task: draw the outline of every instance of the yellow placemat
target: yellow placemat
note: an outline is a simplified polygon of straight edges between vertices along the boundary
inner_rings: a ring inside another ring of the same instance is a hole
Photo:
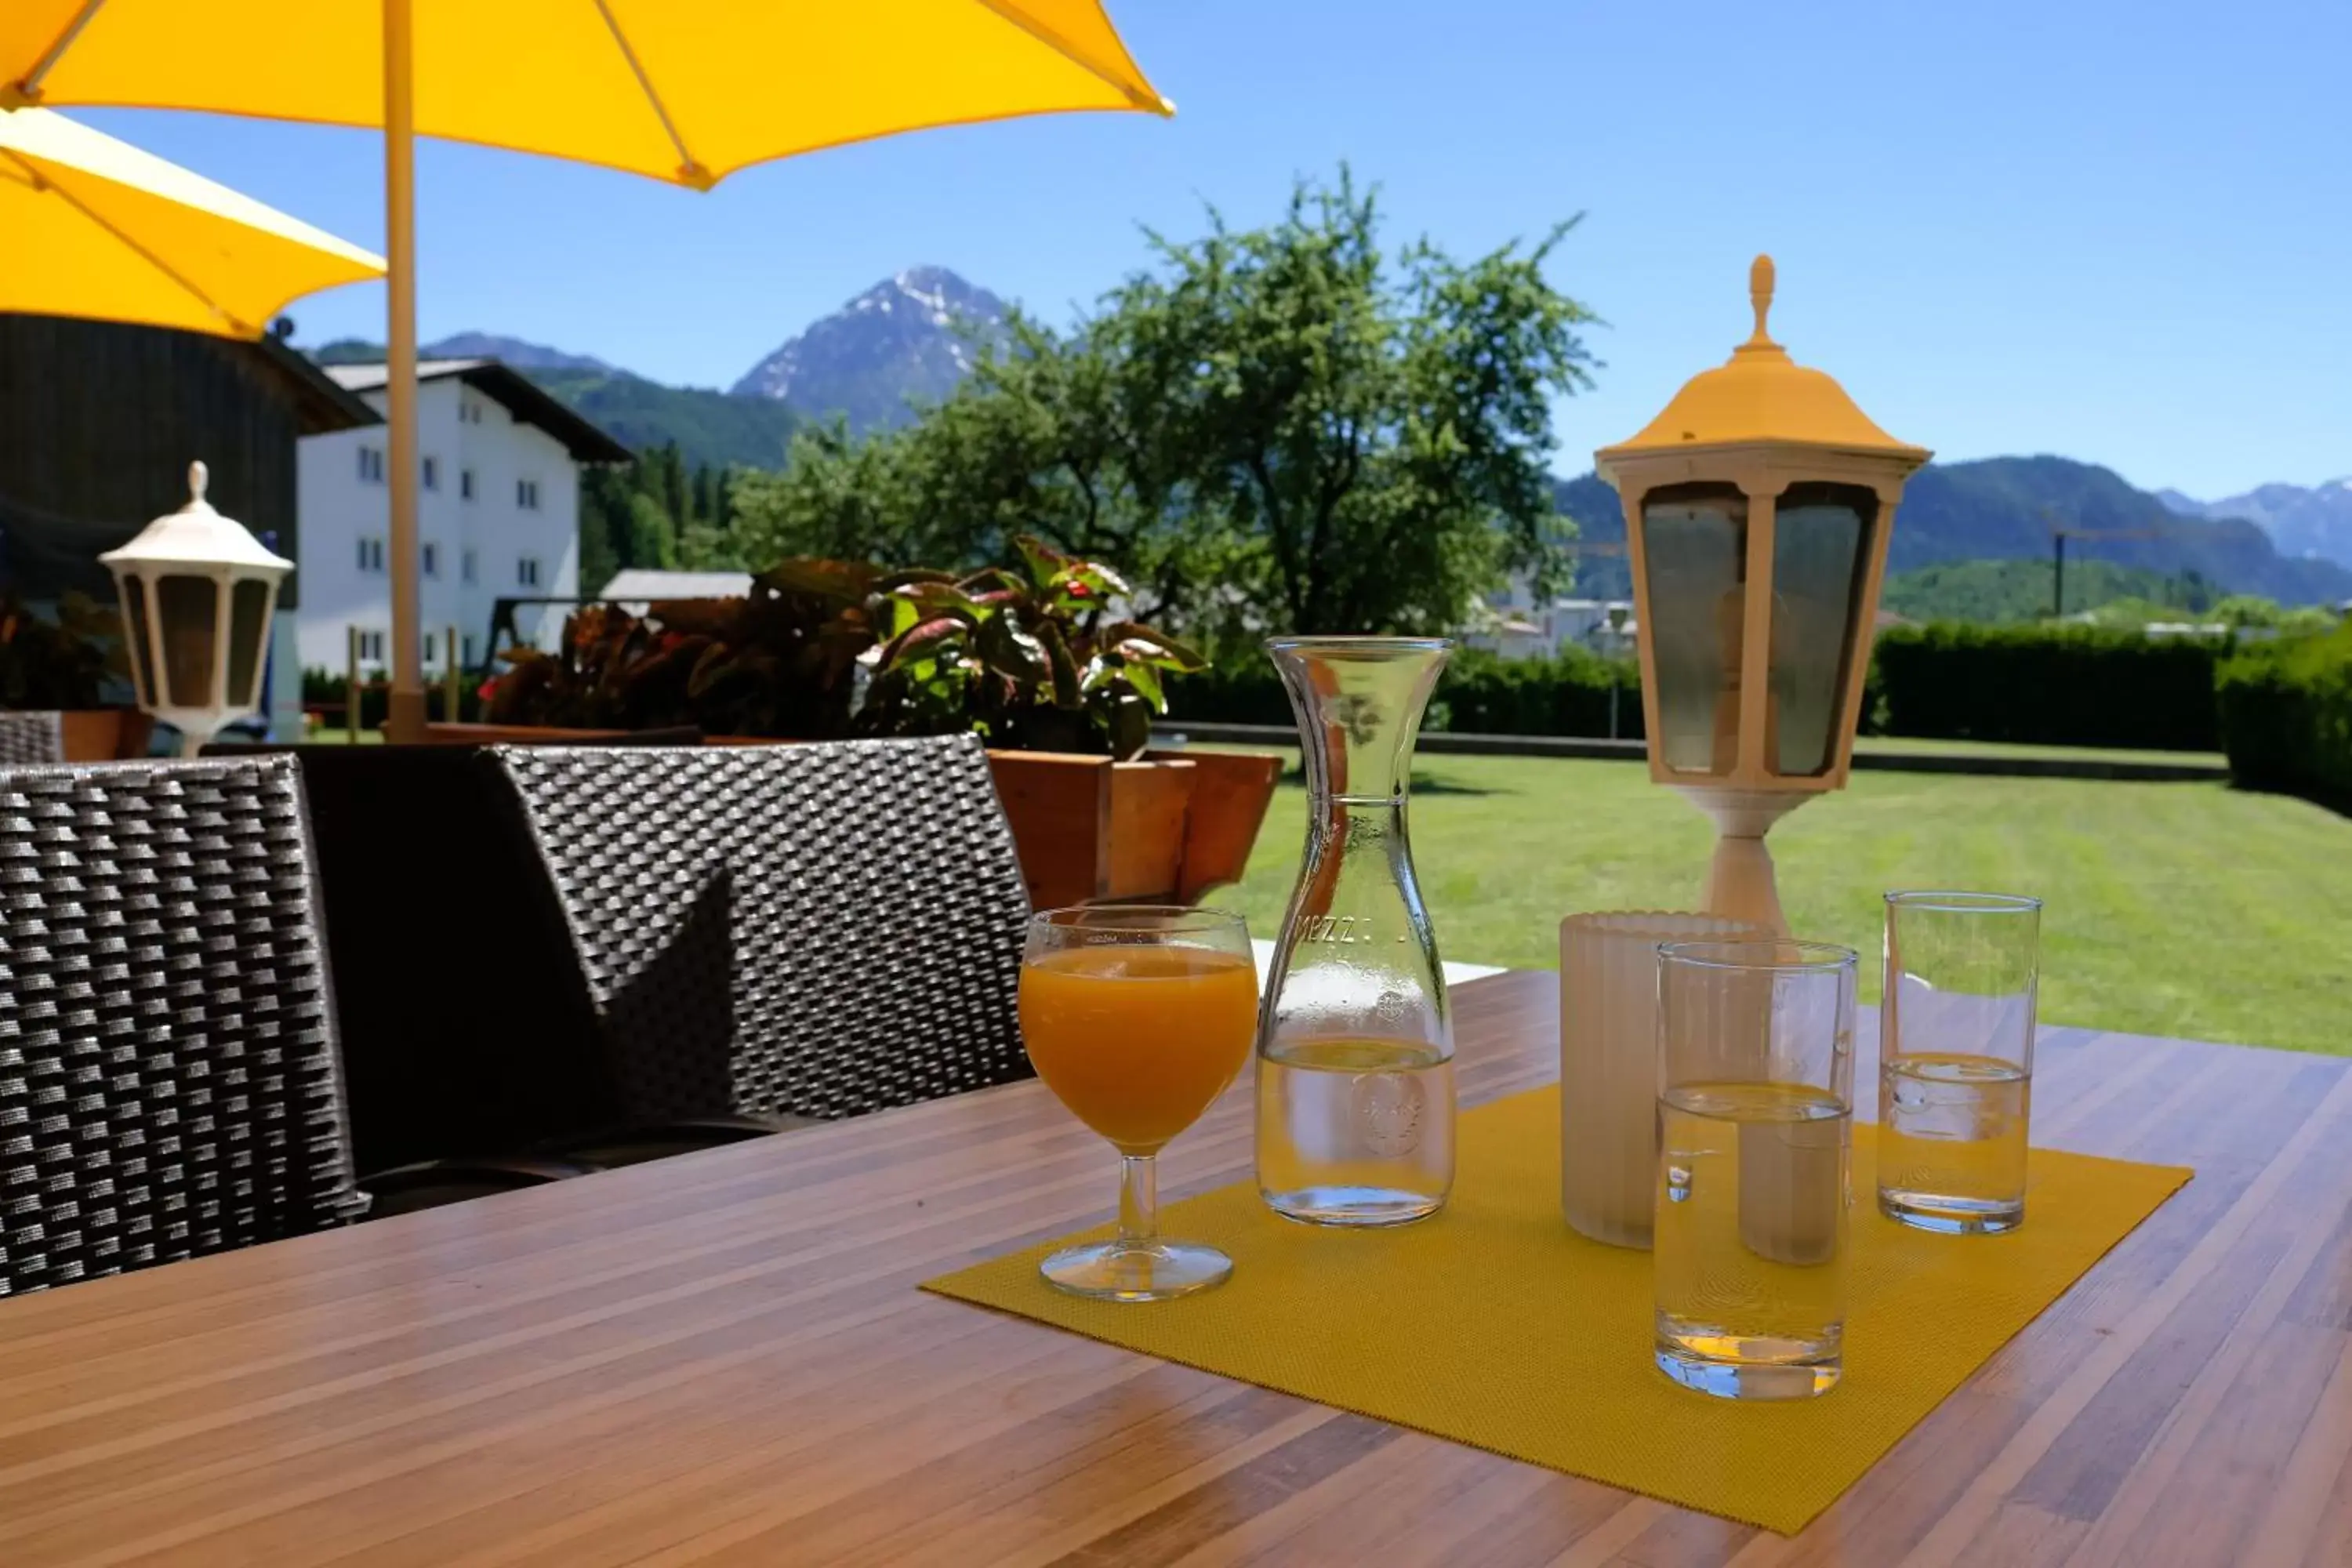
[[[1568,1229],[1559,1212],[1557,1089],[1547,1087],[1464,1113],[1454,1194],[1440,1216],[1400,1230],[1344,1233],[1276,1219],[1247,1181],[1166,1206],[1163,1232],[1222,1247],[1236,1262],[1225,1287],[1173,1302],[1119,1306],[1062,1296],[1037,1277],[1037,1260],[1072,1237],[927,1281],[923,1289],[1034,1319],[1112,1343],[1785,1533],[1799,1531],[1996,1351],[2191,1177],[2190,1171],[2033,1150],[2027,1224],[2008,1237],[1960,1238],[1925,1234],[1886,1221],[1874,1210],[1874,1127],[1855,1124],[1853,1242],[1844,1381],[1812,1402],[1735,1405],[1674,1386],[1652,1364],[1650,1255],[1590,1243]]]

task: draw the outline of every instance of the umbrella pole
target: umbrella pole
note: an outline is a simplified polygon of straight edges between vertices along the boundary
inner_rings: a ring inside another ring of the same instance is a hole
[[[387,357],[389,524],[392,670],[385,737],[395,743],[422,742],[426,716],[422,665],[419,588],[417,405],[413,92],[414,80],[412,0],[382,0],[388,309]]]

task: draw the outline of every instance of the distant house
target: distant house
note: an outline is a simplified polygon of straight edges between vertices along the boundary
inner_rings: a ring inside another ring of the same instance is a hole
[[[1523,581],[1490,596],[1484,623],[1466,630],[1465,639],[1470,647],[1486,648],[1507,658],[1548,657],[1572,647],[1612,658],[1633,656],[1637,631],[1632,601],[1581,598],[1537,599]]]
[[[675,571],[644,568],[626,568],[615,574],[604,586],[597,597],[636,615],[643,615],[652,602],[666,600],[740,597],[749,595],[752,580],[749,573]]]
[[[246,342],[161,328],[0,312],[0,584],[37,603],[75,589],[111,604],[113,581],[96,558],[187,500],[187,465],[201,458],[210,468],[209,500],[285,555],[306,562],[297,443],[316,440],[382,441],[374,409],[275,338]],[[298,733],[297,622],[309,603],[310,574],[298,571],[281,590],[272,648],[271,715],[281,734]]]
[[[578,597],[579,469],[584,464],[626,462],[629,449],[496,359],[425,361],[419,367],[419,574],[424,662],[429,678],[443,672],[454,652],[462,668],[482,664],[498,598],[571,599]],[[302,666],[339,671],[346,666],[349,630],[359,630],[362,667],[375,672],[390,668],[387,450],[383,429],[317,436],[301,442],[299,490],[305,528],[299,564],[306,586],[298,631]],[[325,374],[380,412],[385,405],[385,368],[380,363],[330,366]],[[517,628],[526,639],[561,624],[564,605],[521,611]],[[457,627],[457,647],[449,647],[448,628]]]

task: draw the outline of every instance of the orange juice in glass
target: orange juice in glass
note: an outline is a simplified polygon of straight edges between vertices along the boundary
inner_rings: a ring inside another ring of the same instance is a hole
[[[1118,1150],[1122,1159],[1118,1231],[1114,1239],[1056,1251],[1040,1265],[1048,1282],[1070,1293],[1124,1301],[1162,1300],[1221,1283],[1231,1271],[1231,1260],[1213,1247],[1162,1239],[1156,1231],[1156,1154],[1228,1088],[1250,1054],[1256,1020],[1258,986],[1242,917],[1220,911],[1159,906],[1103,906],[1047,911],[1030,924],[1020,984],[1019,1012],[1027,1052],[1039,1076],[1064,1104]]]

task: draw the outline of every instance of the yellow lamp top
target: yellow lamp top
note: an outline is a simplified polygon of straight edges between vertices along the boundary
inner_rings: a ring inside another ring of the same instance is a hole
[[[1604,472],[1612,460],[1734,446],[1793,445],[1904,459],[1914,468],[1930,458],[1928,450],[1896,441],[1865,416],[1832,375],[1799,364],[1768,334],[1767,321],[1775,286],[1775,266],[1769,256],[1759,256],[1750,268],[1750,291],[1755,331],[1725,364],[1693,376],[1652,422],[1631,439],[1594,454]]]

